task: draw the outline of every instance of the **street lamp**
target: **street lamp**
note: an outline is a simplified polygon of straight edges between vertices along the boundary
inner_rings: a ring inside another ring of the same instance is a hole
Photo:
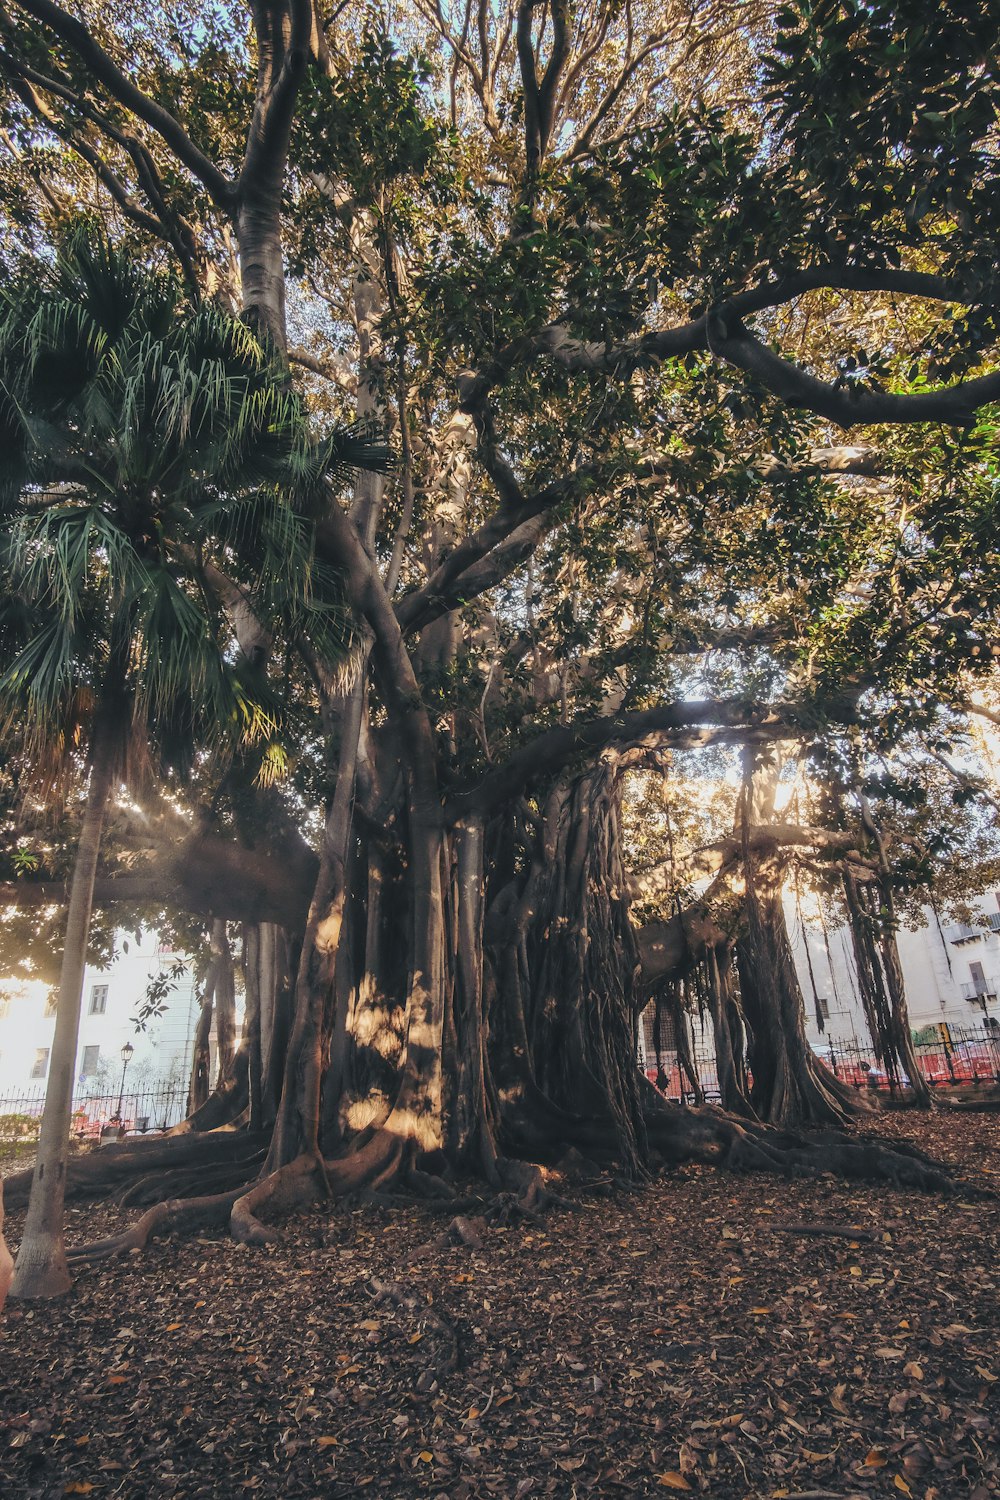
[[[126,1072],[134,1052],[134,1047],[130,1042],[126,1042],[121,1049],[121,1055],[123,1066],[117,1110],[117,1117],[120,1125],[122,1119],[123,1097]]]

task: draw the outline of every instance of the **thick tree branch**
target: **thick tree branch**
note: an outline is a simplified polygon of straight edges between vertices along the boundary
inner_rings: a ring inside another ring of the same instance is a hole
[[[742,835],[728,837],[694,850],[678,860],[665,860],[639,871],[628,879],[630,895],[634,900],[670,892],[675,885],[711,875],[738,863],[743,858],[744,840]],[[748,845],[757,852],[766,852],[784,848],[806,848],[825,851],[848,851],[859,861],[863,857],[857,852],[858,836],[853,832],[784,824],[767,824],[749,828],[746,836]]]
[[[235,194],[242,201],[259,194],[269,197],[281,189],[297,95],[313,50],[314,16],[312,0],[288,0],[289,33],[286,40],[281,34],[284,6],[256,6],[259,56],[259,83],[242,166]],[[273,81],[269,75],[276,62],[278,66]]]
[[[986,705],[968,700],[961,705],[964,710],[972,714],[985,719],[992,724],[1000,726],[1000,713]]]
[[[666,704],[655,708],[579,721],[550,730],[515,751],[503,766],[483,777],[478,784],[449,797],[445,815],[453,822],[472,812],[487,814],[541,777],[559,770],[579,755],[592,754],[612,744],[635,744],[654,737],[658,744],[681,744],[686,749],[728,738],[745,741],[786,737],[794,733],[790,708],[753,710],[744,700],[706,700]]]
[[[745,372],[791,407],[806,409],[846,429],[859,424],[939,422],[951,425],[971,424],[981,406],[1000,400],[1000,371],[935,391],[898,395],[825,382],[785,360],[750,335],[742,326],[731,332],[720,319],[712,326],[711,351]]]
[[[233,184],[191,139],[175,117],[138,88],[77,18],[69,14],[52,0],[13,0],[13,4],[42,23],[72,49],[95,77],[115,99],[156,131],[179,160],[198,178],[217,205],[229,211],[233,201]]]
[[[55,78],[25,64],[5,49],[0,49],[0,70],[7,74],[12,87],[30,113],[57,136],[89,166],[129,220],[147,233],[168,243],[175,249],[195,297],[200,295],[194,265],[196,248],[190,227],[168,204],[164,187],[152,155],[142,143],[113,124],[89,99],[73,90],[63,79]],[[128,189],[97,148],[82,133],[48,107],[40,94],[47,94],[67,105],[105,134],[128,155],[136,169],[140,185],[153,209],[152,215],[136,203]]]
[[[94,906],[129,905],[154,905],[190,911],[198,915],[251,922],[271,921],[295,931],[303,928],[318,862],[305,845],[285,849],[280,857],[216,835],[198,833],[157,857],[141,871],[98,878],[95,887]],[[0,905],[26,909],[66,905],[69,885],[61,881],[25,881],[0,883]]]
[[[445,557],[428,580],[396,604],[396,614],[405,633],[413,633],[461,603],[474,599],[508,577],[531,553],[554,523],[552,513],[560,506],[599,483],[604,465],[583,465],[531,495],[525,496],[512,477],[501,493],[501,507],[474,532],[457,544]],[[629,474],[637,480],[653,478],[668,472],[667,466],[656,459],[635,464]]]
[[[735,294],[688,323],[613,345],[575,340],[561,321],[501,348],[481,370],[463,372],[457,381],[461,408],[471,414],[480,409],[491,391],[520,362],[543,353],[573,372],[604,372],[623,378],[644,365],[694,352],[710,351],[743,369],[754,353],[738,346],[751,342],[779,366],[772,379],[782,372],[800,378],[794,389],[800,397],[806,392],[800,380],[814,380],[809,399],[797,403],[820,411],[813,401],[828,402],[832,388],[800,372],[763,348],[741,327],[744,318],[787,304],[814,290],[847,291],[906,295],[961,304],[983,301],[984,291],[967,287],[960,280],[921,272],[822,265],[799,271]],[[883,416],[876,418],[852,416],[852,420],[918,421],[938,419],[928,407],[928,415]],[[882,398],[888,401],[930,403],[945,392],[918,396]],[[831,419],[838,422],[846,409],[840,400]],[[992,386],[979,403],[997,398]],[[976,382],[970,382],[963,388],[971,398]],[[941,420],[961,420],[965,417],[944,416]],[[950,404],[952,408],[961,404],[956,398]]]

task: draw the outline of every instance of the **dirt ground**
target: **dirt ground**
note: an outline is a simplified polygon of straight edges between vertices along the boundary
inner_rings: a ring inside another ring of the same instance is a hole
[[[81,1274],[72,1294],[57,1303],[10,1306],[0,1337],[0,1497],[229,1497],[248,1491],[263,1497],[409,1497],[643,1496],[674,1492],[733,1500],[910,1496],[922,1500],[1000,1496],[1000,1205],[959,1196],[948,1200],[819,1180],[742,1179],[699,1167],[606,1200],[579,1189],[577,1210],[488,1232],[482,1250],[428,1248],[445,1223],[422,1209],[333,1208],[288,1222],[281,1245],[250,1251],[221,1236],[167,1242]],[[1000,1188],[1000,1115],[889,1116],[879,1126],[961,1166],[968,1179]],[[104,1207],[71,1211],[73,1240],[104,1234],[119,1217]],[[873,1236],[859,1241],[800,1232],[802,1226],[859,1226]],[[7,1227],[16,1245],[21,1216],[11,1214]]]

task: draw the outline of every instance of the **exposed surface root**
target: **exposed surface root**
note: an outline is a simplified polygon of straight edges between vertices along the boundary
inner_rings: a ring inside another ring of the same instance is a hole
[[[66,1200],[112,1195],[131,1179],[185,1167],[194,1169],[199,1183],[201,1169],[221,1163],[236,1163],[247,1160],[267,1145],[263,1137],[225,1130],[208,1134],[173,1137],[159,1136],[96,1148],[71,1158],[67,1168]],[[7,1208],[12,1209],[27,1206],[34,1169],[28,1169],[8,1177],[5,1184]]]
[[[827,1130],[810,1135],[739,1121],[710,1106],[697,1110],[665,1106],[650,1111],[647,1121],[650,1140],[671,1166],[693,1161],[719,1165],[736,1172],[761,1172],[790,1176],[831,1174],[851,1181],[886,1182],[899,1188],[946,1194],[960,1191],[969,1196],[992,1196],[988,1191],[963,1182],[946,1166],[906,1143],[889,1145],[873,1137]]]
[[[302,1156],[271,1173],[235,1199],[230,1217],[230,1232],[237,1243],[260,1245],[276,1242],[279,1237],[277,1231],[262,1222],[258,1215],[259,1211],[285,1213],[304,1208],[317,1199],[326,1186],[313,1157]]]
[[[167,1190],[196,1186],[215,1190],[190,1197],[176,1195],[151,1207],[126,1233],[68,1252],[76,1264],[144,1247],[152,1235],[228,1221],[232,1237],[241,1244],[273,1244],[279,1233],[265,1220],[302,1210],[320,1200],[362,1192],[375,1202],[394,1205],[418,1200],[453,1217],[437,1246],[455,1239],[473,1249],[482,1249],[487,1225],[524,1217],[536,1223],[548,1207],[576,1207],[551,1189],[548,1170],[532,1162],[502,1156],[494,1162],[500,1190],[492,1199],[459,1198],[450,1182],[413,1166],[414,1143],[383,1127],[347,1156],[328,1161],[304,1155],[247,1186],[247,1177],[258,1165],[264,1149],[249,1153],[250,1137],[227,1134],[144,1143],[136,1148],[109,1148],[83,1178],[91,1195],[110,1179],[118,1186],[120,1203],[143,1203]],[[690,1109],[658,1103],[647,1112],[647,1129],[653,1153],[668,1167],[697,1161],[734,1171],[805,1177],[827,1175],[857,1182],[888,1183],[901,1189],[993,1199],[995,1193],[961,1180],[951,1169],[909,1144],[831,1130],[802,1133],[739,1120],[712,1106]],[[598,1190],[609,1184],[600,1166],[573,1150],[556,1158],[560,1175]],[[793,1225],[782,1231],[862,1237],[853,1226],[825,1229]],[[30,1186],[30,1174],[18,1174]]]
[[[458,1361],[458,1341],[455,1329],[448,1321],[427,1304],[426,1299],[409,1291],[400,1282],[384,1282],[373,1278],[370,1284],[375,1294],[375,1306],[389,1304],[398,1310],[410,1314],[417,1323],[419,1332],[427,1331],[436,1335],[441,1345],[441,1353],[436,1363],[435,1373],[438,1378],[454,1370]]]
[[[226,1192],[162,1201],[150,1208],[131,1229],[120,1235],[69,1252],[70,1259],[78,1263],[144,1247],[153,1234],[229,1220],[230,1233],[236,1242],[258,1245],[274,1243],[279,1233],[261,1220],[260,1213],[283,1215],[305,1208],[322,1197],[338,1197],[368,1187],[374,1192],[399,1177],[406,1143],[399,1137],[380,1130],[357,1152],[327,1163],[316,1157],[302,1156],[247,1187],[245,1167],[255,1164],[246,1158],[246,1137],[242,1141],[243,1162],[218,1163],[219,1175],[236,1171],[241,1181]],[[164,1189],[164,1177],[146,1173],[134,1187],[139,1198]],[[230,1137],[180,1137],[172,1141],[168,1159],[173,1166],[178,1148],[189,1147],[207,1139],[235,1141]],[[129,1160],[131,1170],[150,1166],[152,1151],[140,1161]],[[202,1183],[207,1175],[203,1170],[196,1179]]]
[[[168,1194],[175,1199],[197,1193],[220,1192],[230,1188],[235,1189],[248,1183],[259,1168],[263,1159],[263,1152],[257,1152],[251,1157],[232,1163],[222,1163],[200,1169],[185,1167],[169,1172],[150,1173],[127,1185],[115,1195],[114,1200],[120,1206],[154,1204]]]
[[[121,1234],[66,1251],[68,1260],[75,1266],[105,1259],[128,1251],[144,1249],[152,1237],[182,1229],[187,1230],[225,1223],[240,1189],[233,1192],[184,1199],[170,1200],[159,1203],[142,1215],[130,1229]]]

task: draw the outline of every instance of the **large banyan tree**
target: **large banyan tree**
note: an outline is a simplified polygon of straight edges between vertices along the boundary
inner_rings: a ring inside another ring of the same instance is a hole
[[[801,996],[788,979],[774,860],[751,847],[765,814],[748,791],[740,835],[749,892],[736,942],[757,1098],[735,1068],[728,1112],[671,1110],[636,1072],[635,1018],[653,983],[720,945],[691,912],[645,938],[630,918],[623,779],[678,747],[735,743],[759,766],[775,743],[814,745],[845,730],[872,741],[961,706],[971,681],[988,670],[996,600],[994,434],[997,190],[994,8],[960,5],[764,5],[413,5],[387,34],[383,11],[294,0],[132,11],[12,0],[0,24],[4,209],[16,255],[42,254],[73,214],[99,215],[140,260],[170,259],[196,297],[238,308],[298,384],[317,418],[378,424],[397,454],[392,474],[359,473],[347,504],[335,490],[311,512],[310,555],[357,622],[349,659],[331,659],[305,613],[277,621],[243,550],[223,541],[196,554],[227,661],[235,650],[284,710],[279,780],[248,746],[215,778],[203,765],[147,802],[95,873],[94,900],[106,923],[135,910],[191,913],[222,947],[221,923],[236,924],[246,997],[244,1039],[212,1092],[174,1137],[81,1162],[69,1190],[118,1179],[151,1208],[128,1235],[87,1255],[142,1242],[154,1228],[227,1215],[238,1239],[266,1240],[270,1216],[315,1194],[408,1189],[448,1197],[464,1173],[532,1209],[544,1192],[538,1167],[575,1150],[630,1174],[693,1157],[768,1170],[819,1167],[926,1183],[942,1180],[925,1160],[791,1127],[844,1121],[842,1091],[803,1050]],[[59,871],[39,859],[4,889],[22,912],[60,899]],[[736,1022],[728,966],[714,993],[717,1038]]]

